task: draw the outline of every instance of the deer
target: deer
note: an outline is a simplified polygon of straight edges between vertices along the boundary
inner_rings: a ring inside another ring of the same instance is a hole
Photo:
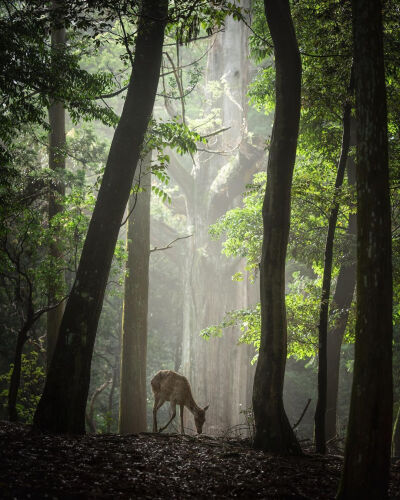
[[[202,434],[202,430],[205,420],[205,414],[210,405],[208,405],[203,408],[199,407],[194,400],[189,382],[186,377],[171,370],[161,370],[151,379],[151,385],[154,396],[153,417],[153,432],[161,432],[167,428],[176,415],[176,405],[180,404],[181,435],[185,435],[183,420],[184,407],[186,406],[193,415],[198,434]],[[168,400],[172,411],[172,416],[166,425],[157,431],[157,410]]]

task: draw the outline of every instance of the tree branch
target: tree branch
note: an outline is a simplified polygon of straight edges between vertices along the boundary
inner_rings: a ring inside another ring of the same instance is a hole
[[[311,399],[308,399],[308,401],[300,417],[297,422],[293,425],[292,429],[295,430],[301,422],[311,402]]]
[[[161,251],[166,250],[172,248],[173,243],[174,243],[180,240],[186,239],[194,235],[192,234],[181,237],[178,237],[173,240],[165,246],[163,247],[157,247],[157,246],[152,249],[150,249],[150,253],[158,251]]]

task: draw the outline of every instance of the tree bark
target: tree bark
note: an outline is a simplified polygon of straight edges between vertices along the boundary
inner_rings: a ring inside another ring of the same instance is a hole
[[[66,145],[65,124],[65,110],[62,102],[51,99],[51,103],[48,110],[50,130],[49,137],[49,168],[59,175],[65,170],[65,149]],[[49,369],[50,363],[55,347],[64,309],[64,302],[47,313],[47,370]],[[52,218],[62,211],[62,207],[59,202],[59,197],[65,195],[65,186],[63,181],[59,179],[52,183],[50,189],[48,211],[49,222],[51,222]],[[65,27],[53,26],[51,37],[51,46],[55,54],[65,49],[66,41],[66,32]],[[63,257],[56,239],[50,246],[49,251],[50,256],[53,260],[57,260]],[[49,304],[57,303],[57,287],[50,286],[48,292],[49,297],[48,300]],[[60,8],[61,3],[56,0],[52,2],[53,9]],[[64,275],[62,275],[60,280],[64,281]]]
[[[111,381],[110,380],[105,382],[99,387],[95,390],[90,400],[88,411],[86,412],[85,417],[86,423],[89,429],[90,433],[96,434],[97,430],[96,425],[94,417],[94,406],[96,401],[99,396],[110,383]]]
[[[267,185],[262,212],[264,231],[260,269],[261,329],[260,347],[253,388],[253,405],[255,421],[254,446],[265,451],[281,454],[301,454],[301,449],[286,415],[283,404],[283,385],[287,351],[287,328],[285,298],[285,263],[290,221],[291,185],[296,153],[300,113],[301,79],[301,61],[288,1],[264,0],[265,12],[274,46],[276,73],[276,107],[267,170]]]
[[[348,155],[350,143],[350,133],[351,103],[349,98],[344,107],[343,118],[343,131],[341,153],[338,165],[337,174],[335,184],[335,191],[333,203],[329,217],[324,259],[324,266],[320,306],[319,321],[318,378],[318,397],[314,419],[315,423],[315,444],[317,453],[326,454],[326,432],[325,425],[327,402],[327,350],[328,320],[333,260],[334,239],[339,209],[339,204],[337,197],[342,186]]]
[[[339,499],[370,498],[387,498],[390,467],[393,395],[392,378],[392,291],[391,216],[389,186],[386,93],[383,47],[383,34],[381,4],[377,1],[352,0],[357,132],[357,213],[357,313],[354,373],[344,465],[338,496]]]
[[[222,92],[216,99],[214,95],[206,95],[207,108],[204,116],[212,116],[216,108],[221,109],[221,125],[229,130],[212,137],[206,149],[227,152],[223,156],[199,150],[194,156],[193,170],[185,169],[185,162],[175,163],[170,172],[185,196],[187,234],[194,235],[184,241],[185,254],[178,264],[178,269],[182,274],[184,302],[183,307],[182,352],[175,357],[181,364],[179,370],[189,379],[195,399],[203,406],[210,403],[203,431],[209,434],[219,435],[243,423],[244,418],[241,412],[251,406],[251,390],[254,368],[250,363],[254,353],[252,346],[238,345],[239,328],[229,328],[221,338],[205,341],[199,334],[203,328],[221,321],[225,312],[255,304],[258,300],[256,286],[249,290],[246,280],[240,283],[232,281],[232,274],[244,267],[244,261],[227,259],[221,252],[221,242],[213,240],[209,233],[209,226],[228,210],[239,204],[246,185],[257,171],[264,156],[263,148],[256,148],[251,144],[247,135],[247,114],[248,108],[246,94],[249,76],[248,37],[249,31],[246,25],[230,17],[226,19],[224,31],[216,33],[210,42],[206,75],[206,81],[212,86],[221,86]],[[193,428],[193,421],[188,418],[187,427]],[[245,9],[251,2],[240,2]]]
[[[400,457],[400,405],[399,405],[396,416],[395,422],[393,427],[392,444],[392,455],[395,457]]]
[[[88,394],[92,353],[107,280],[123,214],[127,203],[144,137],[152,111],[159,77],[165,26],[168,9],[168,0],[148,0],[142,4],[131,76],[123,111],[112,142],[103,178],[83,249],[75,281],[71,291],[61,325],[55,351],[46,380],[44,391],[34,418],[34,426],[47,431],[77,433],[85,433],[85,410]]]
[[[329,441],[337,436],[337,406],[339,387],[340,357],[342,343],[354,294],[356,279],[356,253],[355,242],[357,231],[356,214],[350,214],[346,235],[348,242],[348,251],[341,264],[334,295],[332,301],[331,308],[331,312],[337,315],[335,325],[328,331],[327,344],[327,397],[326,420],[326,440]],[[347,162],[347,170],[348,184],[354,186],[355,184],[355,163],[354,158],[350,156]],[[355,121],[352,119],[351,132],[351,145],[356,145],[355,137],[353,138],[355,130]]]
[[[117,386],[118,382],[119,366],[120,365],[119,360],[119,356],[113,369],[113,374],[108,399],[108,406],[107,411],[108,415],[107,422],[107,433],[111,433],[111,426],[113,419],[114,398],[115,390]]]
[[[132,195],[129,204],[129,212],[133,210],[128,220],[127,237],[127,246],[128,258],[126,266],[125,291],[122,321],[121,383],[120,387],[119,432],[123,434],[139,433],[147,430],[147,419],[146,415],[147,403],[146,372],[148,302],[149,279],[150,227],[151,175],[149,170],[151,159],[151,153],[144,161],[144,172],[140,184],[146,191],[138,193],[136,205]]]

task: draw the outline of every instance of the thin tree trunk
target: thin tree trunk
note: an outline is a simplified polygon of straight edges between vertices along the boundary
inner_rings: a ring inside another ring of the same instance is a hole
[[[356,253],[355,242],[357,231],[356,214],[350,214],[346,235],[348,242],[348,252],[341,265],[331,306],[331,312],[337,315],[334,327],[328,331],[327,344],[327,398],[326,421],[326,440],[329,441],[337,436],[337,405],[339,386],[340,358],[342,343],[354,294],[356,279]],[[355,163],[354,158],[350,156],[347,162],[347,175],[349,185],[355,186]],[[352,132],[356,123],[352,120],[351,131],[351,136],[356,135]],[[356,145],[355,138],[351,138],[351,145]]]
[[[85,433],[85,410],[90,380],[90,369],[94,343],[107,280],[120,227],[149,120],[152,112],[160,71],[164,33],[168,9],[168,0],[147,0],[142,5],[131,77],[122,114],[112,142],[103,178],[83,249],[75,282],[72,288],[60,328],[58,340],[46,381],[45,388],[34,418],[34,425],[44,430],[56,432]]]
[[[94,407],[96,400],[98,397],[110,383],[112,381],[110,380],[105,382],[99,387],[95,390],[90,400],[89,407],[89,408],[85,415],[85,419],[91,433],[95,434],[97,431],[96,424],[94,418]]]
[[[48,112],[50,129],[49,138],[49,168],[59,175],[65,170],[65,149],[66,145],[65,124],[65,111],[63,103],[52,99]],[[49,369],[50,363],[55,347],[59,328],[64,310],[64,303],[61,303],[58,307],[51,310],[47,313],[47,370]],[[52,183],[50,190],[48,212],[49,222],[55,216],[62,211],[62,207],[57,199],[65,194],[65,186],[62,180],[58,179]],[[65,27],[57,27],[52,28],[51,39],[51,45],[55,55],[65,49],[66,41],[66,32]],[[60,259],[62,255],[56,240],[50,246],[49,251],[50,257],[55,260]],[[57,300],[55,287],[50,286],[48,292],[49,297],[48,300],[49,304],[54,304]],[[56,0],[52,2],[54,10],[60,9],[61,2]],[[64,281],[64,275],[60,278]]]
[[[108,410],[107,429],[107,433],[111,433],[111,425],[113,418],[113,413],[114,399],[115,389],[117,385],[118,376],[119,370],[119,359],[117,359],[116,364],[113,369],[113,374],[111,386],[108,399]]]
[[[134,196],[130,197],[129,212],[133,211],[128,219],[127,240],[127,246],[128,258],[126,266],[127,274],[125,280],[125,292],[122,322],[121,382],[120,387],[119,432],[123,434],[139,433],[147,430],[147,405],[146,370],[147,342],[148,295],[149,285],[150,228],[151,176],[149,170],[151,159],[151,152],[143,162],[143,172],[140,185],[146,190],[137,194],[136,205]]]
[[[32,325],[32,321],[28,321],[21,329],[18,333],[13,365],[8,394],[8,410],[9,420],[15,423],[18,419],[18,414],[16,406],[21,377],[22,357],[23,348],[28,337],[27,335],[29,330]]]
[[[339,208],[338,195],[343,183],[344,176],[348,155],[350,143],[350,127],[351,103],[349,99],[345,104],[343,115],[343,131],[341,153],[338,165],[337,174],[335,184],[335,191],[333,205],[329,217],[328,228],[324,258],[324,266],[320,307],[319,322],[318,376],[318,397],[315,414],[315,440],[316,452],[326,454],[326,437],[325,424],[327,401],[327,346],[328,320],[330,296],[330,291],[332,275],[334,240]]]
[[[291,185],[296,153],[300,112],[301,78],[301,61],[288,1],[264,0],[266,17],[274,45],[276,73],[276,109],[267,169],[267,184],[262,213],[263,217],[264,233],[260,270],[261,328],[261,340],[253,390],[253,403],[255,422],[254,446],[269,452],[284,454],[301,454],[301,449],[288,420],[283,405],[283,385],[287,352],[287,328],[285,298],[285,263],[290,221]]]
[[[357,134],[357,314],[354,371],[348,430],[343,471],[337,499],[369,498],[387,498],[390,467],[393,394],[392,367],[392,287],[391,216],[389,188],[386,94],[383,45],[383,34],[381,4],[377,1],[352,0],[353,23]]]

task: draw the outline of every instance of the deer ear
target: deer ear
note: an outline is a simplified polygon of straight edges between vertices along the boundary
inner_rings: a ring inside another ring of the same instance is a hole
[[[205,408],[204,406],[204,411],[207,411],[209,407],[209,406],[208,404]]]

